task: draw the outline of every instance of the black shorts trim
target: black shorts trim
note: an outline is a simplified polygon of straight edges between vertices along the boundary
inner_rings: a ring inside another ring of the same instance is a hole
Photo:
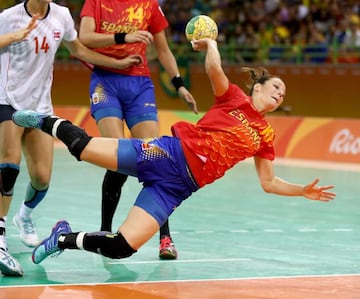
[[[12,116],[15,111],[16,111],[12,106],[8,105],[0,104],[0,122],[11,120],[12,120]]]

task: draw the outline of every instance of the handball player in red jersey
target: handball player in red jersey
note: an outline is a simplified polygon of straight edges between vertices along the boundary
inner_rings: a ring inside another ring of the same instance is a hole
[[[194,192],[220,178],[232,167],[247,158],[253,157],[259,180],[264,191],[288,197],[301,196],[311,200],[327,202],[333,200],[337,194],[330,191],[334,186],[318,186],[318,178],[305,185],[288,182],[276,176],[273,168],[274,150],[273,146],[274,130],[264,117],[266,113],[276,110],[284,99],[286,90],[284,82],[278,77],[271,75],[266,69],[259,67],[242,69],[250,74],[251,83],[249,96],[237,85],[230,82],[221,66],[221,60],[216,41],[209,39],[193,40],[193,50],[205,51],[205,69],[210,81],[215,98],[215,103],[196,124],[181,121],[172,126],[173,136],[164,136],[152,139],[125,139],[90,137],[80,128],[59,117],[40,114],[29,110],[16,112],[13,116],[14,122],[20,126],[37,128],[63,141],[74,156],[79,160],[83,160],[95,165],[137,177],[144,185],[127,217],[114,234],[100,231],[91,233],[79,232],[72,232],[69,223],[65,220],[57,222],[51,233],[33,252],[33,263],[39,263],[54,253],[60,253],[66,249],[80,249],[100,254],[107,257],[119,259],[131,256],[158,231],[160,227],[177,207]]]
[[[86,0],[82,8],[79,35],[80,40],[87,46],[102,54],[121,59],[134,54],[141,55],[143,63],[121,70],[98,66],[93,66],[90,85],[91,113],[95,120],[102,136],[114,138],[125,138],[124,122],[130,130],[132,137],[137,138],[155,137],[159,136],[158,125],[158,116],[153,83],[150,76],[150,71],[146,57],[147,47],[154,43],[157,54],[157,58],[169,76],[180,97],[186,102],[193,111],[197,113],[196,101],[185,87],[174,57],[168,46],[165,30],[168,26],[168,22],[156,0],[115,1],[109,0]],[[107,170],[103,179],[102,190],[102,202],[101,231],[112,231],[112,225],[113,217],[121,195],[121,189],[127,178],[126,174]],[[177,259],[177,252],[171,237],[168,221],[160,227],[160,242],[159,257],[163,259]]]

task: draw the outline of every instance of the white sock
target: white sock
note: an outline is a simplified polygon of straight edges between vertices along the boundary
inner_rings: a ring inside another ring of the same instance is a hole
[[[31,212],[32,214],[33,209],[28,207],[24,204],[24,201],[21,205],[20,210],[19,208],[18,214],[20,217],[21,218],[30,218],[31,216]]]
[[[7,217],[1,217],[5,220],[3,221],[0,221],[0,228],[2,228],[3,234],[0,235],[0,248],[6,251],[7,251],[7,247],[5,231],[5,221],[6,221],[5,218]]]

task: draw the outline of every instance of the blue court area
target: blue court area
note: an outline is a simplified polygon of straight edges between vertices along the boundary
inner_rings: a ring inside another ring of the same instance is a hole
[[[253,163],[249,161],[235,167],[222,179],[196,193],[174,212],[170,220],[173,238],[180,254],[177,261],[159,261],[158,256],[158,234],[131,258],[120,260],[112,260],[84,251],[66,251],[60,256],[48,259],[38,266],[31,262],[31,250],[23,245],[17,236],[18,232],[12,224],[12,218],[24,195],[28,181],[26,167],[22,167],[9,217],[7,230],[9,251],[19,260],[26,272],[23,278],[0,277],[0,286],[14,286],[60,284],[95,284],[102,283],[199,280],[217,280],[262,277],[324,276],[360,274],[360,171],[334,165],[330,168],[309,164],[286,165],[282,163],[276,164],[276,174],[282,178],[303,184],[319,178],[322,185],[334,184],[337,197],[333,202],[327,203],[311,201],[301,198],[280,197],[264,193],[259,185]],[[100,198],[103,169],[75,160],[64,147],[56,148],[52,182],[47,198],[33,215],[41,238],[46,237],[55,223],[60,219],[69,220],[73,230],[98,231],[100,224]],[[130,178],[126,184],[114,223],[122,222],[141,187],[135,178]]]

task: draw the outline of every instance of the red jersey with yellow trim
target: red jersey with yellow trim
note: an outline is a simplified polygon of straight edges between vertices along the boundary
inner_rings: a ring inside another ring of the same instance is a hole
[[[112,34],[120,32],[123,33],[128,33],[140,30],[146,30],[153,34],[159,33],[168,26],[168,22],[163,13],[159,5],[157,0],[133,0],[129,1],[123,0],[86,0],[82,8],[81,17],[87,16],[95,19],[96,29],[96,33],[107,33]],[[140,65],[121,70],[102,67],[102,68],[116,72],[129,75],[150,76],[150,72],[146,58],[146,45],[143,43],[124,43],[126,44],[114,45],[103,48],[96,48],[95,51],[111,57],[121,59],[131,54],[141,54],[145,63]]]
[[[254,156],[258,156],[265,159],[273,160],[275,155],[273,146],[274,134],[274,130],[261,113],[256,110],[251,101],[251,97],[247,96],[237,85],[229,83],[229,88],[223,96],[215,98],[215,103],[205,115],[195,124],[180,121],[172,126],[172,133],[181,140],[187,162],[194,177],[200,187],[210,183],[224,175],[226,171],[242,160]]]

